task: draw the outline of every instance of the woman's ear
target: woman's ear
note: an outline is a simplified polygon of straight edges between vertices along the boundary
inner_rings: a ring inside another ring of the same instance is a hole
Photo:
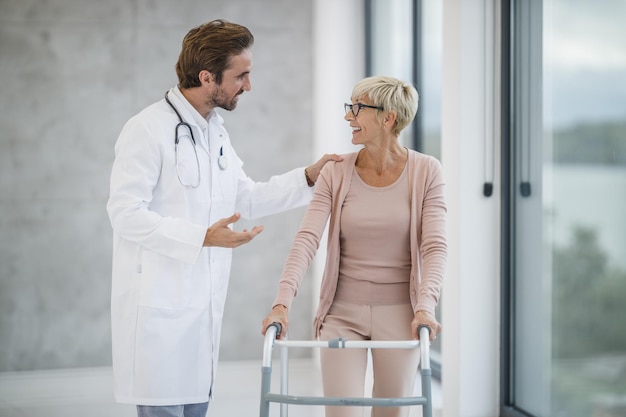
[[[397,113],[395,111],[391,111],[385,114],[383,121],[386,127],[390,127],[393,126],[396,120]]]

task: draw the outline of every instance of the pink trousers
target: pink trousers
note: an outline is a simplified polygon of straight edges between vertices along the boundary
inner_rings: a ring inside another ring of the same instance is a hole
[[[320,339],[325,341],[340,337],[350,340],[412,340],[410,324],[414,316],[411,304],[373,306],[334,302],[320,330]],[[412,396],[420,358],[418,349],[371,349],[373,385],[371,396],[384,398]],[[365,383],[368,355],[366,349],[325,349],[320,352],[324,397],[364,397]],[[363,417],[364,407],[342,406],[326,406],[326,417]],[[373,407],[371,417],[407,417],[409,412],[409,407]]]

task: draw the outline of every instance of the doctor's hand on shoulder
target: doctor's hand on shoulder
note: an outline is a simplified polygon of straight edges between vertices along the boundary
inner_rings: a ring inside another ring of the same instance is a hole
[[[236,213],[229,217],[221,219],[209,227],[205,235],[203,246],[212,246],[230,248],[234,248],[249,242],[260,233],[264,230],[264,226],[255,226],[250,230],[245,229],[240,232],[235,231],[230,228],[229,225],[238,221],[241,217],[240,213]]]
[[[322,169],[327,162],[332,161],[339,162],[343,161],[343,156],[336,154],[325,154],[315,163],[305,168],[305,176],[309,185],[309,186],[313,186],[317,180]]]

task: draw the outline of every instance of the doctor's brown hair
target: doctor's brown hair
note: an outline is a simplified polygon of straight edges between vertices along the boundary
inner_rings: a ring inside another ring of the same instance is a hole
[[[224,70],[229,69],[231,57],[239,54],[253,45],[254,38],[249,29],[244,26],[226,21],[222,19],[217,19],[204,24],[190,30],[183,39],[181,52],[176,67],[176,71],[179,82],[179,87],[184,89],[200,86],[199,75],[200,71],[206,70],[213,74],[216,84],[221,84]]]

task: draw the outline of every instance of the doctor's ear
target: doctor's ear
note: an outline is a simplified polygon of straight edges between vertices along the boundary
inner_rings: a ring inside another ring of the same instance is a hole
[[[199,74],[199,79],[201,83],[210,83],[214,81],[214,77],[212,73],[206,70],[202,70]]]

